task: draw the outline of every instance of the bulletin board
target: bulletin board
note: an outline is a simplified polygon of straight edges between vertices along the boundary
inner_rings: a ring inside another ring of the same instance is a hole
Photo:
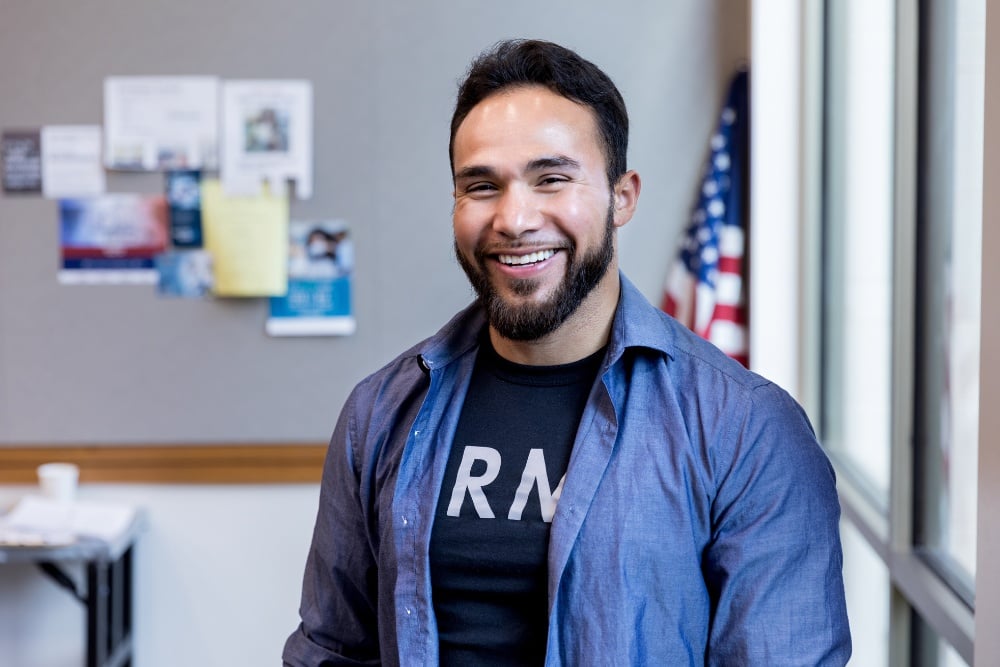
[[[0,130],[71,124],[102,124],[105,80],[117,76],[212,76],[224,79],[290,79],[310,81],[313,93],[312,193],[290,202],[291,218],[345,220],[350,226],[356,255],[351,297],[357,326],[352,335],[277,337],[265,333],[269,302],[259,298],[163,299],[148,285],[64,285],[56,280],[59,258],[58,202],[38,195],[0,193],[0,482],[27,481],[36,463],[56,456],[84,461],[82,479],[170,481],[314,481],[341,405],[355,383],[439,327],[473,297],[453,256],[448,131],[457,83],[474,54],[502,38],[524,36],[561,41],[602,66],[622,88],[633,120],[630,160],[643,176],[644,191],[639,213],[619,239],[623,267],[650,299],[656,301],[671,248],[685,221],[719,101],[734,64],[747,58],[747,3],[631,3],[625,15],[609,11],[607,3],[515,0],[498,5],[439,0],[413,3],[372,0],[265,2],[178,1],[77,3],[70,0],[6,0],[0,8]],[[164,189],[164,173],[107,171],[107,192],[158,193]]]

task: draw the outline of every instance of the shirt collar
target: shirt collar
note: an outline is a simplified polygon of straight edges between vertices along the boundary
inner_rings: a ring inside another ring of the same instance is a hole
[[[608,363],[614,363],[628,347],[645,347],[669,354],[674,342],[673,329],[665,324],[666,315],[651,305],[642,293],[623,273],[619,272],[621,291],[613,322],[607,353]],[[430,369],[445,365],[468,352],[477,348],[479,334],[486,323],[484,312],[477,301],[472,303],[453,317],[441,330],[417,348],[423,363]]]
[[[674,329],[668,325],[669,316],[653,306],[630,280],[620,271],[621,294],[615,314],[608,346],[608,359],[613,361],[619,358],[627,347],[645,347],[670,355],[675,343]]]

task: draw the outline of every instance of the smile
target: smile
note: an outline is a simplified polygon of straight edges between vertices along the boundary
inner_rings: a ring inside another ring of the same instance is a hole
[[[523,255],[518,255],[500,254],[497,258],[500,263],[510,266],[522,266],[541,262],[550,258],[555,254],[555,250],[545,250]]]

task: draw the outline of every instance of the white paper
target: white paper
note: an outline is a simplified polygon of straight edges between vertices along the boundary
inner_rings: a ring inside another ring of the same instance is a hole
[[[294,181],[294,195],[299,198],[310,198],[312,190],[312,82],[301,80],[241,80],[223,82],[223,149],[221,176],[223,188],[229,196],[255,196],[261,193],[261,183],[269,183],[271,193],[281,196],[285,195],[287,181]]]
[[[42,183],[43,195],[48,198],[57,198],[99,195],[105,192],[105,175],[101,161],[101,126],[79,125],[44,126],[41,131]]]
[[[301,317],[284,319],[268,318],[265,324],[265,330],[268,335],[275,336],[338,336],[351,335],[356,332],[356,321],[353,317],[342,316],[340,317]]]
[[[111,542],[124,534],[135,517],[136,511],[134,507],[126,505],[89,501],[62,502],[38,496],[25,496],[4,518],[1,532],[10,535],[31,536],[42,543],[51,544],[65,541],[67,537],[92,537]]]
[[[108,77],[104,84],[106,148],[105,163],[109,169],[132,170],[182,169],[198,168],[212,170],[218,169],[218,106],[219,80],[215,77],[184,77],[158,76],[154,77]]]

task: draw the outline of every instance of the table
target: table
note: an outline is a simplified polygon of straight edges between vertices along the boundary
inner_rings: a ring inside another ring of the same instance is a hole
[[[34,563],[50,578],[84,604],[86,611],[86,667],[129,667],[132,661],[133,593],[133,548],[143,523],[142,515],[138,512],[125,531],[110,541],[87,537],[79,537],[70,544],[55,546],[0,546],[0,563]],[[85,587],[79,591],[76,583],[61,566],[74,562],[84,563]]]

